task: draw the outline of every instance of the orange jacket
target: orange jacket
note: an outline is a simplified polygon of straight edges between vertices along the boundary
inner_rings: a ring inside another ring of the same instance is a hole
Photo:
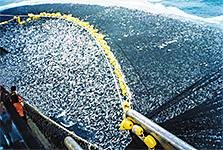
[[[21,117],[23,117],[24,116],[23,107],[21,103],[22,101],[20,97],[18,95],[18,101],[20,102],[16,103],[13,103],[14,106]],[[10,94],[13,95],[17,93],[15,93]],[[11,100],[10,100],[11,102],[13,101]]]

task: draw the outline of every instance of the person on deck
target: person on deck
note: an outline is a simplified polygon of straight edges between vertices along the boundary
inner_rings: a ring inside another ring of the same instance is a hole
[[[21,98],[17,95],[15,91],[16,91],[16,86],[13,86],[11,87],[10,100],[13,104],[19,114],[22,118],[26,117],[24,116],[23,107],[21,103],[22,102]]]

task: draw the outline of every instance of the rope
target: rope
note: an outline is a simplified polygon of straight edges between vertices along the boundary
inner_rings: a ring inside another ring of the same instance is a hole
[[[28,15],[16,15],[4,14],[0,14],[0,16],[11,17],[17,16],[22,17],[28,17]]]
[[[20,20],[20,17],[28,17],[28,15],[16,15],[4,14],[0,14],[0,16],[7,17],[14,17],[11,19],[0,23],[0,25],[6,24],[16,19]],[[18,17],[17,18],[17,16],[18,16]]]

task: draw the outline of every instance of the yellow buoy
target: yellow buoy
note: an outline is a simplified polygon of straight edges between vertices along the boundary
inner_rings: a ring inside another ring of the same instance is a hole
[[[91,29],[90,27],[89,30],[92,34],[93,30],[92,27]]]
[[[113,63],[115,62],[115,59],[113,58],[111,58],[110,62]]]
[[[98,41],[103,45],[107,45],[107,42],[103,40]]]
[[[126,89],[124,89],[123,88],[122,93],[125,97],[127,94],[127,93]]]
[[[122,73],[118,72],[116,74],[117,76],[121,74]]]
[[[138,125],[134,125],[132,129],[132,132],[136,134],[136,135],[140,135],[139,136],[143,134],[143,128]]]
[[[116,64],[116,62],[113,62],[112,65],[115,66]]]
[[[110,51],[109,50],[105,50],[105,54],[108,55]]]
[[[155,139],[150,135],[146,136],[144,139],[144,143],[150,148],[154,148],[156,145],[157,144]]]
[[[116,76],[118,76],[118,78],[122,78],[122,74],[120,73]]]
[[[50,13],[46,13],[46,16],[50,17],[52,15]]]
[[[108,55],[108,59],[110,59],[110,61],[113,57],[113,53],[112,55],[111,51]]]
[[[98,29],[96,29],[91,32],[96,33],[98,32]]]
[[[18,16],[14,16],[13,19],[16,19],[17,17]]]
[[[124,84],[125,83],[121,83],[120,87],[122,91],[126,88]]]
[[[116,69],[115,68],[114,73],[117,75],[119,71]]]
[[[98,36],[98,33],[93,33],[93,36],[96,36],[94,37]]]
[[[3,21],[5,22],[1,22],[1,24],[7,24],[9,22],[7,21]]]
[[[130,120],[124,119],[123,122],[123,128],[129,130],[131,130],[133,126],[133,124]]]
[[[16,18],[18,19],[18,23],[21,24],[20,19],[20,17]]]
[[[51,16],[54,17],[57,15],[54,13],[52,13]]]
[[[90,29],[91,26],[89,25],[85,26]]]
[[[62,16],[60,12],[57,12],[56,15],[56,17],[61,17]]]
[[[46,12],[43,12],[42,14],[43,16],[47,16]]]
[[[80,24],[80,20],[78,18],[76,21],[77,24]]]
[[[89,24],[89,22],[83,22],[84,26],[88,26]]]
[[[99,36],[96,36],[96,39],[101,40],[103,40],[103,38]]]
[[[39,16],[33,16],[33,20],[35,20],[41,17]]]
[[[80,25],[83,26],[88,26],[89,24],[89,22],[81,22]]]
[[[73,21],[75,19],[73,17],[69,17],[68,19],[69,21]]]
[[[103,38],[105,37],[105,35],[101,34],[98,35]]]
[[[122,117],[124,120],[126,118],[126,114],[124,113]]]
[[[123,106],[125,109],[130,107],[129,103],[126,101],[123,103]]]
[[[126,130],[124,127],[124,120],[123,120],[120,125],[121,130]]]
[[[107,45],[102,45],[103,48],[109,50],[110,50],[110,47]]]
[[[31,20],[31,18],[27,18],[26,22],[27,20],[27,22]]]
[[[74,19],[73,21],[77,23],[79,19],[75,18]]]

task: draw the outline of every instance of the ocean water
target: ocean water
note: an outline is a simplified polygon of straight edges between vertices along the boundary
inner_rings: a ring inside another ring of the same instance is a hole
[[[106,7],[111,6],[115,6],[128,8],[133,9],[142,10],[146,12],[149,12],[157,14],[171,15],[177,17],[177,16],[182,19],[197,20],[195,21],[203,22],[211,24],[216,24],[222,28],[223,20],[223,4],[222,0],[166,0],[117,0],[113,1],[105,0],[103,2],[99,0],[89,1],[91,0],[76,0],[75,2],[71,0],[64,1],[60,0],[54,1],[56,0],[14,0],[16,1],[6,0],[8,1],[1,0],[0,3],[0,10],[3,10],[8,8],[27,5],[50,4],[56,3],[69,4],[84,4],[106,6]]]
[[[170,0],[147,0],[150,2],[156,4],[161,4],[167,7],[174,7],[179,9],[188,14],[197,16],[207,18],[222,16],[223,14],[223,4],[222,0],[174,0],[176,1]]]
[[[198,149],[222,149],[222,88],[223,78],[222,66],[223,58],[222,1],[204,1],[198,0],[192,1],[182,0],[174,1],[164,0],[136,1],[132,0],[124,1],[82,1],[68,2],[35,1],[2,1],[0,8],[2,14],[22,14],[46,12],[59,12],[73,15],[93,24],[102,33],[106,35],[105,39],[111,47],[114,54],[120,63],[128,85],[133,95],[133,108],[150,118]],[[131,140],[129,133],[118,129],[121,121],[122,112],[117,93],[114,89],[114,82],[111,76],[112,74],[98,45],[86,32],[74,24],[66,21],[54,19],[41,19],[36,21],[32,21],[21,27],[17,23],[13,22],[1,28],[1,46],[12,53],[1,56],[1,83],[8,88],[12,85],[17,85],[19,93],[45,114],[89,141],[108,149],[124,149]],[[7,20],[7,17],[1,17],[1,20]]]

